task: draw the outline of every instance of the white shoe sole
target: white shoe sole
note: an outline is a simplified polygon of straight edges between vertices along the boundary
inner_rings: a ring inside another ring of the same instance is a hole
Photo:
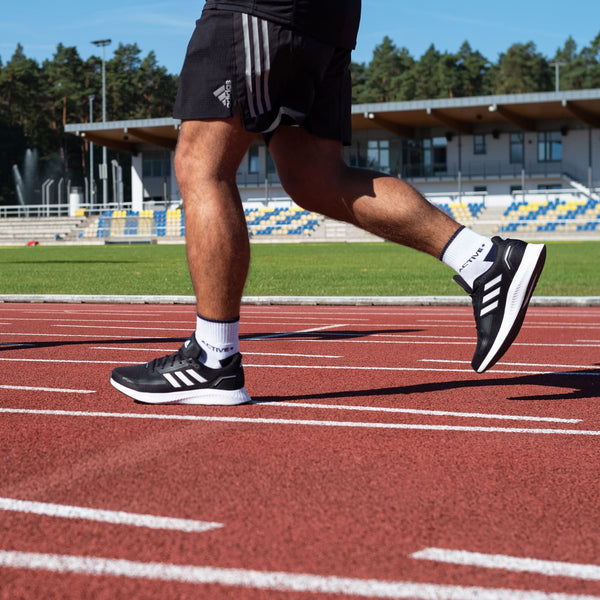
[[[476,373],[482,373],[496,362],[499,358],[498,353],[503,354],[507,349],[501,349],[511,335],[516,322],[519,329],[527,307],[541,271],[540,259],[545,251],[545,246],[541,244],[529,244],[526,248],[521,263],[509,288],[501,326],[493,345],[485,358],[477,369]]]
[[[206,405],[215,406],[231,406],[238,405],[250,402],[251,398],[244,388],[236,390],[200,389],[202,390],[183,390],[160,394],[137,391],[126,387],[110,378],[110,383],[119,391],[141,403],[150,404]]]

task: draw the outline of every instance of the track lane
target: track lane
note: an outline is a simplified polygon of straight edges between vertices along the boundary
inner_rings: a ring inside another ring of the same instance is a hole
[[[110,510],[121,510],[223,523],[223,530],[188,536],[82,522],[65,524],[60,518],[1,512],[2,550],[203,566],[433,584],[600,595],[599,583],[572,578],[500,571],[413,559],[412,553],[431,547],[589,564],[600,539],[595,481],[600,473],[595,439],[468,432],[361,430],[251,423],[140,421],[4,414],[2,420],[0,496]],[[95,394],[81,397],[0,389],[0,406],[77,411],[110,411],[175,415],[182,414],[403,423],[472,423],[490,426],[490,419],[367,411],[340,414],[340,410],[293,406],[304,403],[535,416],[581,420],[568,428],[599,429],[600,420],[592,399],[598,395],[597,374],[560,375],[488,374],[436,370],[436,360],[470,361],[472,342],[454,345],[361,343],[407,335],[449,335],[439,322],[449,315],[436,309],[312,310],[310,326],[289,307],[254,308],[244,317],[243,336],[297,334],[243,342],[250,392],[263,404],[226,409],[137,406],[113,391],[106,380],[111,366],[103,363],[14,363],[1,383],[32,379],[48,387],[67,378],[74,389],[94,382]],[[134,347],[178,348],[180,323],[166,326],[159,342],[148,336],[120,338],[113,329],[85,328],[85,318],[76,329],[79,338],[56,337],[57,326],[44,338],[44,321],[13,322],[14,338],[4,325],[2,342],[41,343],[41,347],[2,347],[0,357],[17,358],[135,362],[148,356]],[[224,599],[235,589],[236,598],[315,597],[314,592],[277,592],[254,588],[177,584],[84,575],[49,575],[36,570],[0,568],[6,591],[33,594],[51,580],[71,598],[87,588],[110,597],[148,597],[158,589],[163,597],[195,597],[199,591]],[[579,344],[573,336],[594,340],[594,331],[563,327],[551,339],[581,345],[567,350],[536,348],[548,333],[544,327],[526,328],[530,321],[547,322],[550,311],[538,308],[517,341],[531,344],[526,354],[514,347],[506,361],[594,366],[595,349]],[[171,307],[127,307],[126,317],[189,321],[193,327],[193,314],[171,319]],[[287,368],[302,365],[426,368],[413,371]],[[58,320],[78,313],[72,306],[42,314]],[[583,310],[578,322],[598,323],[598,311]],[[468,322],[469,312],[453,308],[451,317]],[[565,428],[565,424],[527,423],[526,427]],[[460,324],[455,335],[468,338],[473,332]],[[97,348],[112,338],[108,351]],[[85,306],[86,312],[94,319],[93,307]],[[531,368],[512,364],[512,371]]]

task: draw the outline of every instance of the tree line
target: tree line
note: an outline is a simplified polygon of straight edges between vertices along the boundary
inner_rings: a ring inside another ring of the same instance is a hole
[[[388,36],[384,37],[382,43],[375,47],[370,63],[352,63],[353,103],[400,101],[523,93],[555,91],[555,63],[559,62],[559,76],[560,90],[575,90],[600,88],[600,32],[589,45],[578,50],[576,43],[571,36],[556,52],[554,57],[549,58],[540,53],[533,42],[513,44],[493,62],[464,42],[456,53],[438,51],[433,43],[419,59],[415,59],[405,47],[398,48]]]
[[[353,103],[404,101],[433,98],[452,98],[486,95],[553,91],[555,86],[555,61],[560,61],[560,90],[600,88],[600,32],[588,45],[580,49],[570,36],[551,59],[539,53],[534,42],[513,44],[493,62],[464,42],[456,53],[439,51],[433,43],[420,58],[414,58],[406,47],[399,47],[387,36],[375,47],[370,63],[352,63]],[[101,58],[95,55],[83,61],[76,48],[59,44],[53,56],[41,63],[27,57],[19,44],[10,59],[4,63],[0,56],[0,203],[14,204],[17,200],[13,178],[13,164],[21,168],[27,148],[35,148],[39,157],[38,179],[62,177],[80,186],[89,170],[86,140],[64,133],[65,123],[101,121]],[[144,56],[136,44],[120,44],[106,61],[107,121],[171,116],[178,77],[159,64],[153,51]],[[130,158],[124,155],[117,158],[126,166]]]
[[[85,175],[89,172],[87,145],[85,140],[63,132],[67,123],[98,121],[102,120],[102,58],[94,55],[83,61],[75,47],[69,47],[59,44],[52,58],[39,63],[25,55],[22,46],[18,45],[12,57],[4,64],[0,58],[0,203],[13,204],[17,202],[13,174],[13,164],[22,169],[25,154],[28,148],[36,149],[38,158],[38,185],[47,178],[64,178],[79,186],[83,185]],[[115,120],[162,117],[170,115],[177,88],[177,76],[168,73],[165,67],[160,66],[153,51],[143,57],[137,44],[120,44],[106,61],[106,117],[108,121]],[[116,156],[121,162],[128,163],[130,156]],[[112,152],[109,161],[116,154]]]

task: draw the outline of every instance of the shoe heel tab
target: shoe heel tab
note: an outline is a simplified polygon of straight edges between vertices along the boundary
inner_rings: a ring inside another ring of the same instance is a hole
[[[237,353],[233,355],[219,361],[222,367],[222,368],[229,367],[233,366],[235,368],[241,365],[242,357],[241,353]]]

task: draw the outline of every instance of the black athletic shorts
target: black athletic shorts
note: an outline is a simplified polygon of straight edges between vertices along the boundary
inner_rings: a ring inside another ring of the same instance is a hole
[[[183,120],[215,119],[231,117],[239,110],[246,130],[265,134],[266,140],[279,124],[298,124],[316,136],[351,144],[351,82],[349,69],[351,50],[329,46],[317,40],[268,21],[244,13],[205,9],[191,38],[181,74],[174,112],[174,117]]]

